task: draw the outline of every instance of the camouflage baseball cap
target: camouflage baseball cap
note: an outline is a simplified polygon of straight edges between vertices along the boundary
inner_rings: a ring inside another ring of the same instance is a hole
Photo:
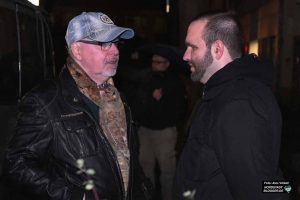
[[[87,40],[103,42],[108,42],[112,41],[118,37],[125,39],[129,39],[134,36],[134,32],[132,29],[123,27],[116,26],[113,22],[108,16],[103,13],[99,12],[84,12],[79,15],[75,17],[69,22],[66,33],[65,37],[68,47],[73,43],[77,41],[85,39]]]

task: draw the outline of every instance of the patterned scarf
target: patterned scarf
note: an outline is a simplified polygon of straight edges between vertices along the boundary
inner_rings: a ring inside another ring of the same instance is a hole
[[[67,67],[81,92],[92,101],[99,107],[99,123],[105,135],[116,153],[119,165],[120,165],[125,191],[127,191],[128,182],[129,178],[129,163],[130,155],[129,150],[127,144],[127,132],[126,119],[124,107],[119,93],[115,87],[111,78],[106,82],[98,86],[94,81],[89,78],[89,77],[74,60],[70,57],[68,57],[67,62]]]

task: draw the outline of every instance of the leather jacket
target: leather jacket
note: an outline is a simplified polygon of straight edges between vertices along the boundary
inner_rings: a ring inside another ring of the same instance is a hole
[[[128,106],[124,103],[127,121],[128,139],[128,145],[130,152],[130,175],[128,188],[126,194],[118,162],[112,147],[106,138],[91,110],[84,100],[85,96],[79,91],[67,68],[64,68],[61,73],[58,79],[54,81],[49,81],[35,88],[27,94],[22,100],[19,106],[19,115],[15,134],[10,143],[6,156],[4,172],[8,180],[14,187],[21,188],[32,195],[33,198],[42,199],[69,200],[78,199],[82,200],[85,193],[86,200],[90,199],[94,199],[93,192],[97,192],[99,199],[116,200],[150,199],[150,195],[148,186],[148,181],[145,177],[138,163],[136,136],[134,126]],[[85,169],[91,168],[95,170],[95,174],[90,177],[83,173],[78,173],[79,169],[76,163],[77,159],[83,159]],[[94,191],[85,190],[83,183],[91,178],[94,182]]]

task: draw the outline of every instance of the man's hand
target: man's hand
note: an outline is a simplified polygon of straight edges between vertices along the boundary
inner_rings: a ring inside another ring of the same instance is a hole
[[[154,90],[152,95],[154,99],[156,99],[158,102],[160,100],[163,94],[162,92],[162,88],[158,88],[160,89],[156,89]]]

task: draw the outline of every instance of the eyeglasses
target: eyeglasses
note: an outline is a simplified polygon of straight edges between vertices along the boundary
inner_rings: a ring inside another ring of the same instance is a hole
[[[101,50],[105,51],[109,50],[112,46],[113,44],[117,46],[115,47],[119,47],[120,42],[121,43],[119,39],[118,39],[108,42],[91,41],[84,40],[80,40],[77,42],[80,42],[88,44],[96,45],[101,47]]]

